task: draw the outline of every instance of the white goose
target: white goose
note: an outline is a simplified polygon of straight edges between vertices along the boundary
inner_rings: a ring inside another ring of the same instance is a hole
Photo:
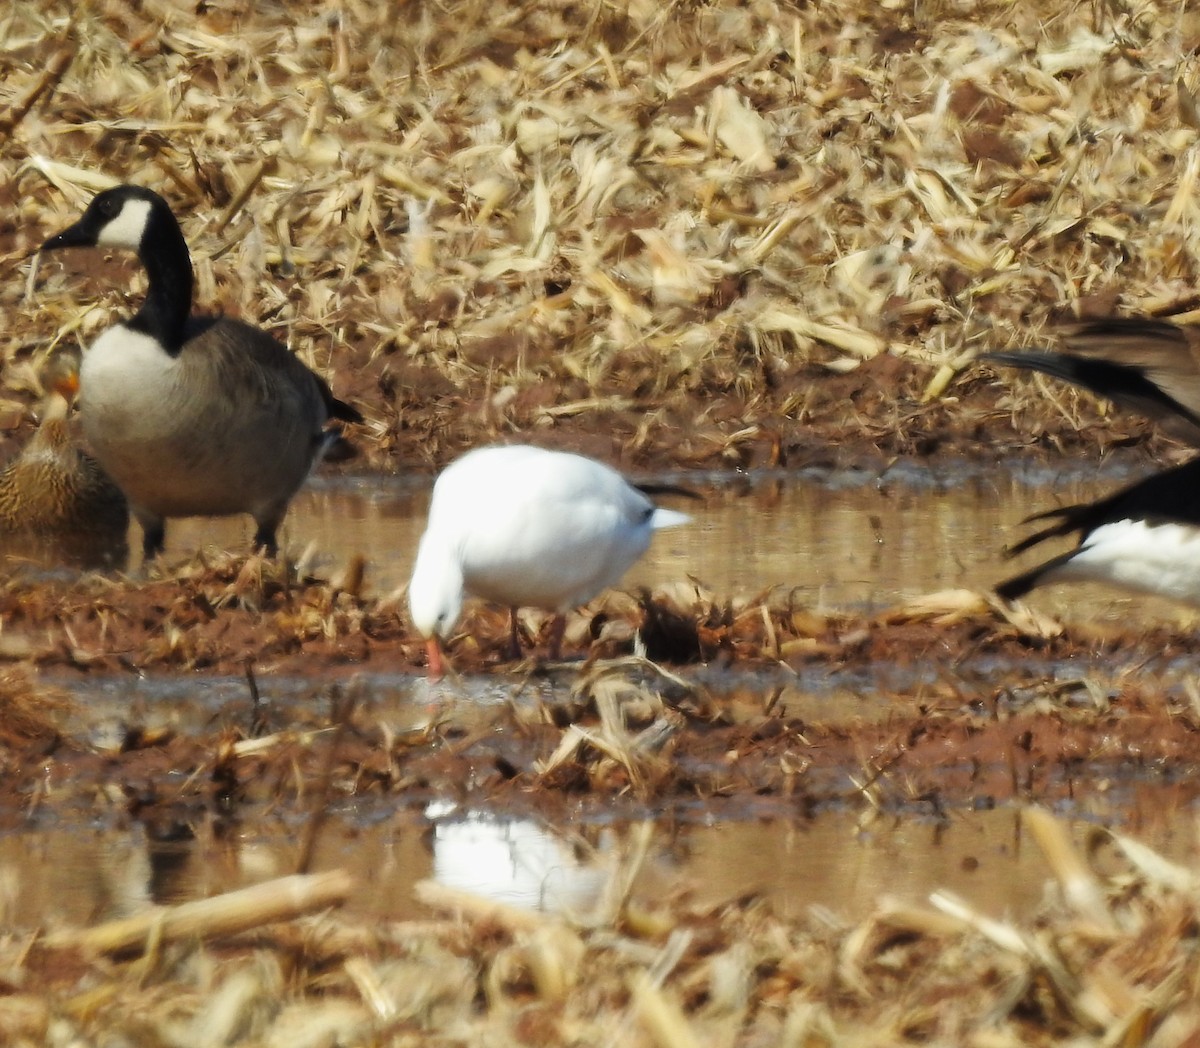
[[[443,673],[441,644],[456,624],[467,593],[511,608],[511,645],[519,656],[516,616],[519,607],[537,607],[556,613],[550,637],[550,658],[557,658],[565,623],[564,614],[617,582],[648,547],[654,531],[688,522],[688,515],[655,506],[646,493],[680,491],[666,487],[638,489],[608,465],[578,455],[521,445],[478,448],[446,467],[435,483],[425,532],[422,536],[408,594],[413,624],[427,640],[429,676],[436,681]]]
[[[42,251],[79,246],[101,246],[135,250],[148,275],[147,297],[135,316],[106,330],[84,356],[80,374],[82,426],[95,457],[128,498],[132,512],[143,528],[143,549],[147,558],[162,550],[166,517],[251,514],[257,526],[254,543],[274,554],[277,530],[290,500],[333,437],[324,427],[328,418],[362,422],[358,411],[333,397],[327,384],[264,330],[232,318],[191,316],[193,274],[188,250],[179,226],[164,199],[146,188],[123,184],[96,195],[78,222],[45,242]]]

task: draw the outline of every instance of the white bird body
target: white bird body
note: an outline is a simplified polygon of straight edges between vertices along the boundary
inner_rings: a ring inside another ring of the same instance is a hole
[[[1136,519],[1125,519],[1102,525],[1089,533],[1070,559],[1048,570],[1040,577],[1039,584],[1073,581],[1097,581],[1137,592],[1161,596],[1200,606],[1200,530],[1197,526],[1170,522],[1154,523]]]
[[[561,615],[616,583],[647,549],[654,531],[688,522],[686,514],[660,508],[612,467],[582,456],[524,445],[488,447],[471,451],[447,467],[435,482],[426,529],[421,539],[408,596],[414,624],[427,639],[445,638],[457,622],[466,593],[514,608],[535,606]]]
[[[1022,597],[1033,589],[1051,582],[1095,581],[1200,606],[1200,457],[1151,476],[1094,503],[1069,506],[1035,515],[1028,519],[1057,521],[1017,543],[1009,552],[1013,556],[1049,538],[1078,533],[1081,539],[1075,548],[1000,583],[995,591],[1007,601]]]

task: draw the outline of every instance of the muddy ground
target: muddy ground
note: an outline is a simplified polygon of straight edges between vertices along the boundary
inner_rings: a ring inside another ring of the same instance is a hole
[[[295,768],[343,798],[363,795],[418,807],[440,793],[494,811],[642,816],[705,801],[716,811],[740,797],[776,797],[786,811],[802,814],[833,804],[870,802],[900,812],[939,816],[951,809],[1024,800],[1069,801],[1080,784],[1107,778],[1186,782],[1200,754],[1196,709],[1180,674],[1200,644],[1180,626],[1069,625],[958,590],[875,614],[818,614],[777,593],[759,601],[727,601],[701,590],[604,596],[571,618],[564,664],[546,665],[537,658],[539,616],[526,618],[531,657],[519,664],[506,660],[507,618],[498,608],[472,607],[450,649],[457,674],[436,686],[423,680],[423,647],[395,599],[366,596],[258,557],[212,554],[148,580],[93,576],[11,581],[0,596],[6,699],[4,809],[18,823],[53,800],[69,810],[115,785],[137,818],[178,828],[208,813],[295,801]],[[103,737],[61,730],[74,704],[70,689],[98,679],[176,680],[192,675],[199,697],[211,679],[244,678],[244,695],[184,730],[133,710]],[[790,712],[780,696],[811,666],[850,677],[913,673],[907,689],[875,685],[870,703],[809,718]],[[493,677],[509,701],[474,703],[456,675]],[[596,734],[556,762],[550,761],[567,735],[580,728]],[[299,698],[276,699],[277,682],[300,680]],[[646,662],[631,658],[635,637],[644,645]],[[395,702],[409,709],[397,729]]]

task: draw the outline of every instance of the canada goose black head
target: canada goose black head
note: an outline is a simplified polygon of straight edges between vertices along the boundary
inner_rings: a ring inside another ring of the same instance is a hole
[[[128,327],[154,337],[168,353],[176,352],[185,339],[193,292],[193,274],[190,255],[180,227],[165,200],[152,190],[136,185],[120,185],[96,194],[78,221],[47,240],[41,247],[42,252],[72,247],[108,247],[135,251],[149,275],[147,296],[138,314],[128,322]]]

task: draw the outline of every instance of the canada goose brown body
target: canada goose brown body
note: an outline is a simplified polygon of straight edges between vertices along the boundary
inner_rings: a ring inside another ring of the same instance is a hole
[[[1134,317],[1112,317],[1065,326],[1058,331],[1063,351],[1037,350],[983,354],[981,360],[1041,372],[1076,384],[1160,423],[1166,433],[1191,446],[1200,447],[1200,334],[1164,320]]]
[[[327,420],[362,421],[358,411],[334,398],[326,383],[265,331],[233,318],[191,316],[192,267],[181,230],[163,199],[142,187],[120,186],[96,196],[78,223],[47,241],[42,250],[74,246],[114,246],[136,250],[149,275],[147,297],[136,316],[103,332],[84,356],[81,371],[81,418],[86,439],[99,461],[124,492],[144,532],[143,548],[148,556],[162,548],[167,517],[250,514],[256,522],[255,544],[275,552],[277,528],[292,497],[330,441]]]
[[[85,357],[81,375],[81,416],[87,441],[137,509],[160,518],[248,513],[259,523],[281,520],[289,500],[307,475],[326,437],[322,424],[328,415],[319,380],[293,355],[263,331],[231,318],[196,323],[176,356],[165,358],[141,336],[114,329],[101,337]]]

